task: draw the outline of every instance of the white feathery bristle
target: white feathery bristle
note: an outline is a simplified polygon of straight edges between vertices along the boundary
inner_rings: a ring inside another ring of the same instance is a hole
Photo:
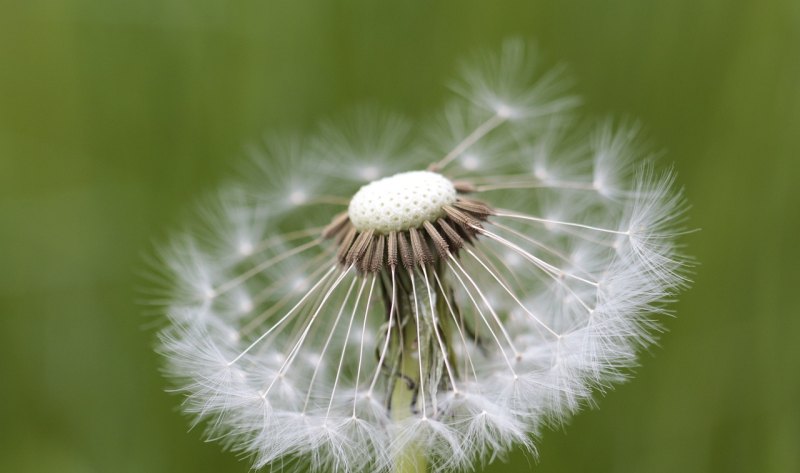
[[[477,106],[502,118],[511,120],[537,118],[563,113],[575,107],[580,102],[576,97],[565,94],[571,82],[560,67],[541,73],[541,58],[537,48],[520,39],[515,39],[504,42],[499,54],[492,51],[482,51],[462,65],[461,78],[452,85],[453,90]]]
[[[347,112],[335,122],[326,122],[321,125],[319,135],[313,141],[316,153],[319,158],[318,165],[334,179],[343,181],[349,185],[356,183],[365,184],[386,176],[407,170],[417,161],[420,167],[428,163],[417,160],[416,156],[409,150],[409,138],[412,127],[410,122],[401,116],[383,111],[372,107],[361,106]]]

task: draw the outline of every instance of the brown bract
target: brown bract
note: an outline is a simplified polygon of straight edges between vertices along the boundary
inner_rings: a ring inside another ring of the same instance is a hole
[[[433,221],[426,221],[420,226],[406,230],[380,233],[370,229],[359,231],[350,221],[347,211],[337,215],[321,233],[324,238],[334,240],[338,246],[337,259],[342,266],[355,266],[357,270],[363,273],[375,273],[387,268],[393,268],[400,264],[407,269],[430,264],[456,253],[467,243],[471,243],[475,239],[482,224],[495,211],[484,202],[460,196],[453,204],[441,207],[445,215]]]

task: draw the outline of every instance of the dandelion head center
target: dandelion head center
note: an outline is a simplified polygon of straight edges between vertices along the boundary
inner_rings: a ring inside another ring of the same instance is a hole
[[[362,231],[370,230],[382,234],[387,234],[393,231],[401,231],[419,227],[426,221],[434,221],[444,214],[444,207],[456,202],[457,192],[452,182],[440,174],[428,171],[412,171],[400,173],[374,181],[362,187],[353,197],[349,205],[348,212],[350,220],[357,230]]]
[[[466,182],[454,182],[435,172],[427,171],[413,171],[401,173],[374,181],[362,187],[352,198],[347,211],[335,216],[321,234],[326,239],[335,240],[338,247],[337,259],[344,266],[354,266],[363,273],[373,273],[402,264],[407,269],[428,265],[440,259],[454,256],[464,244],[477,237],[483,223],[493,212],[492,208],[481,201],[467,198],[462,194],[472,192],[474,186]]]

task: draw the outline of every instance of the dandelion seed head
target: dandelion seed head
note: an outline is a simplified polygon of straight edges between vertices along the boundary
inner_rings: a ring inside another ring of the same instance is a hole
[[[364,181],[373,181],[379,178],[381,173],[378,167],[374,165],[365,165],[359,172],[359,174]]]
[[[242,314],[246,314],[253,310],[253,305],[252,301],[248,299],[242,298],[239,302],[239,310]]]
[[[418,130],[398,116],[362,109],[348,115],[340,127],[327,121],[314,136],[272,141],[250,149],[251,163],[242,182],[228,186],[202,205],[199,220],[158,252],[157,278],[167,283],[157,298],[169,323],[159,334],[159,349],[166,361],[166,372],[185,396],[184,411],[228,449],[252,458],[254,468],[279,467],[298,471],[389,472],[421,461],[432,471],[471,470],[521,446],[535,452],[534,438],[547,426],[560,425],[614,383],[625,379],[637,362],[636,351],[655,342],[663,307],[686,284],[685,260],[675,242],[686,206],[671,171],[656,173],[640,143],[638,125],[605,119],[589,134],[571,118],[577,99],[567,93],[563,71],[542,72],[536,50],[520,41],[508,41],[498,53],[483,53],[466,66],[452,88],[459,97],[445,106],[441,117]]]
[[[427,171],[411,171],[393,175],[370,183],[364,186],[353,196],[348,208],[348,215],[354,226],[360,231],[373,230],[384,234],[419,227],[423,222],[434,221],[443,214],[443,207],[456,201],[456,190],[449,180],[439,174]]]
[[[288,196],[288,200],[291,204],[296,206],[304,203],[307,201],[308,197],[306,193],[303,189],[299,188],[298,189],[292,190]]]
[[[238,251],[241,256],[248,256],[252,253],[254,248],[252,243],[248,241],[240,241],[238,245]]]
[[[469,154],[465,154],[461,162],[463,168],[470,171],[474,171],[480,167],[481,161],[477,155],[471,153]]]
[[[499,104],[495,104],[494,108],[496,113],[498,117],[505,118],[503,119],[513,117],[514,113],[513,109],[509,106],[500,102]]]

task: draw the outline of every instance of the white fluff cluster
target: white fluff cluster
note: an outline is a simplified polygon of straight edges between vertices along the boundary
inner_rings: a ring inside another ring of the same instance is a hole
[[[670,173],[655,173],[637,144],[637,127],[605,121],[591,131],[573,125],[571,114],[578,101],[564,92],[565,79],[558,71],[541,74],[533,50],[519,41],[509,41],[499,53],[480,55],[468,64],[453,87],[458,95],[437,119],[415,128],[396,116],[358,110],[339,128],[326,124],[312,137],[271,141],[254,151],[251,167],[241,182],[230,184],[202,207],[200,219],[160,251],[160,270],[169,286],[160,302],[170,322],[160,333],[160,352],[165,356],[168,375],[185,396],[184,409],[207,429],[207,437],[254,459],[254,467],[353,472],[392,471],[407,452],[418,452],[433,471],[468,470],[502,455],[517,444],[533,449],[533,439],[544,425],[561,423],[636,365],[636,350],[653,342],[663,304],[683,285],[682,258],[675,245],[676,227],[684,206]],[[449,258],[442,258],[440,274],[411,270],[416,322],[450,327],[432,346],[442,348],[444,363],[426,365],[411,415],[398,419],[390,409],[393,384],[385,365],[397,343],[391,337],[394,319],[387,316],[388,273],[363,273],[337,262],[335,243],[320,237],[323,227],[347,207],[353,194],[366,183],[399,172],[429,168],[456,183],[469,183],[470,194],[494,209],[474,239]]]

